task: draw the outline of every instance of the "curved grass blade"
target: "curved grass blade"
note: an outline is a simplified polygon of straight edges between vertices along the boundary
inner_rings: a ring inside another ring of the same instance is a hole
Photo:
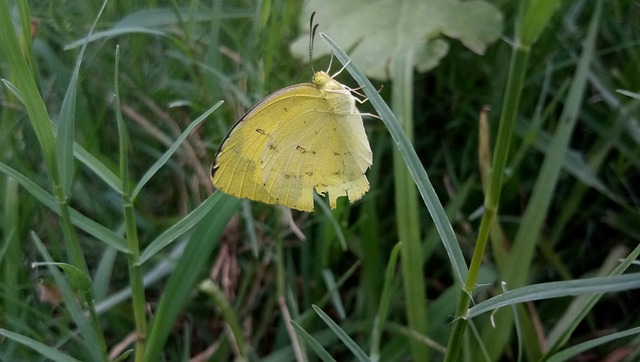
[[[38,341],[23,335],[9,331],[5,329],[0,328],[0,334],[33,350],[40,353],[44,357],[53,361],[60,362],[80,362],[80,361],[68,355],[61,352],[57,349],[49,346]]]
[[[318,307],[315,305],[311,305],[315,311],[320,317],[347,347],[355,356],[359,361],[364,362],[370,362],[369,358],[363,350],[349,337],[347,333],[343,330],[326,314]]]
[[[94,237],[98,240],[122,252],[127,253],[126,242],[123,238],[109,229],[85,216],[72,208],[69,208],[72,223],[76,226]],[[60,216],[60,207],[55,197],[22,174],[5,164],[0,162],[0,172],[1,172],[13,178],[26,190],[39,201]]]
[[[509,291],[491,298],[476,305],[469,309],[466,318],[472,318],[486,312],[494,310],[501,307],[524,302],[568,296],[575,296],[589,294],[596,294],[622,291],[632,289],[640,288],[640,273],[634,273],[622,275],[555,282],[542,283],[523,287]]]
[[[320,37],[329,45],[336,57],[345,66],[347,70],[360,86],[367,97],[380,116],[387,129],[391,135],[407,166],[439,233],[451,263],[458,283],[464,285],[468,272],[468,268],[450,223],[424,168],[411,144],[408,140],[395,116],[387,105],[377,92],[375,88],[358,67],[336,43],[324,33],[319,33]]]
[[[159,236],[145,249],[140,258],[140,263],[143,264],[164,248],[170,244],[193,227],[203,218],[208,215],[212,208],[216,206],[218,199],[213,197],[209,197],[194,210]]]
[[[213,250],[218,244],[221,235],[232,216],[236,213],[241,204],[241,200],[217,191],[212,196],[214,205],[197,226],[168,281],[149,331],[145,356],[145,361],[158,361],[164,349],[164,345],[184,304],[191,296],[191,292]]]
[[[290,320],[290,322],[298,334],[306,343],[316,354],[322,361],[329,362],[337,362],[322,345],[297,323],[293,320]]]
[[[640,327],[636,327],[628,330],[615,333],[590,340],[576,345],[559,352],[547,359],[546,362],[561,362],[571,360],[579,354],[609,342],[626,337],[640,334]]]
[[[219,101],[190,124],[172,145],[150,168],[143,176],[131,194],[131,198],[132,202],[135,202],[136,197],[144,186],[169,159],[175,152],[182,143],[194,129],[200,125],[205,119],[223,103],[223,101]]]
[[[106,360],[105,351],[102,351],[100,347],[102,344],[96,332],[82,307],[77,299],[75,294],[67,280],[53,263],[53,259],[37,235],[32,231],[31,236],[40,254],[45,261],[49,263],[47,266],[49,271],[53,276],[57,286],[63,297],[65,307],[68,311],[73,321],[77,326],[83,338],[83,345],[88,353],[94,361],[102,361]]]

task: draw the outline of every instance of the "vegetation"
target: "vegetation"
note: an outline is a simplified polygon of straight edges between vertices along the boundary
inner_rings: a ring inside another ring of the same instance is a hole
[[[343,43],[346,32],[335,30],[340,14],[321,15],[313,68],[326,69],[333,53],[333,71],[347,64],[339,79],[368,97],[360,112],[379,114],[365,121],[375,160],[368,174],[372,189],[354,206],[344,202],[333,211],[318,197],[316,211],[310,214],[238,199],[214,191],[208,174],[216,149],[234,121],[269,92],[311,79],[311,67],[292,43],[306,34],[309,9],[288,1],[141,2],[35,2],[0,0],[0,76],[3,80],[0,114],[0,185],[2,192],[0,227],[0,360],[100,361],[105,360],[165,361],[188,360],[332,361],[523,360],[533,361],[598,360],[632,361],[640,359],[640,313],[636,305],[640,276],[634,263],[640,253],[639,172],[640,40],[637,1],[493,1],[485,16],[496,10],[502,20],[452,21],[461,27],[434,35],[432,54],[393,50],[387,36],[371,32],[372,42],[389,51],[388,65],[368,80],[356,55],[359,45]],[[469,28],[494,26],[502,21],[501,39],[470,41]],[[388,19],[368,18],[365,7],[350,26],[372,32],[372,24],[396,24]],[[425,57],[442,55],[426,72]]]

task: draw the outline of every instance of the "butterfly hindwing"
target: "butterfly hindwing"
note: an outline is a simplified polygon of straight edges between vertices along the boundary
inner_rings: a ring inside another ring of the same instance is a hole
[[[338,196],[348,196],[350,202],[360,199],[369,188],[365,173],[371,164],[371,152],[360,115],[355,106],[355,99],[347,88],[332,79],[323,72],[317,72],[321,80],[288,87],[274,93],[259,103],[236,123],[219,148],[212,170],[212,181],[217,188],[232,195],[273,204],[278,204],[305,211],[313,211],[313,190],[328,196],[332,209],[336,204]]]

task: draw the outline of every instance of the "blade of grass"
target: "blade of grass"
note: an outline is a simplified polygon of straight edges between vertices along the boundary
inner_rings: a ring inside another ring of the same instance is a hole
[[[607,293],[640,288],[640,272],[630,274],[564,281],[541,283],[527,286],[508,291],[477,304],[469,309],[467,318],[471,318],[495,309],[513,304],[560,297]]]
[[[72,223],[89,234],[93,236],[98,240],[122,252],[127,253],[126,243],[124,239],[109,229],[83,215],[70,207],[70,214]],[[46,191],[22,174],[5,164],[0,162],[0,172],[1,172],[13,178],[26,190],[35,198],[55,213],[60,215],[60,208],[54,196]]]
[[[455,281],[461,284],[466,280],[468,269],[461,250],[450,223],[424,168],[411,144],[405,135],[397,119],[388,106],[380,96],[375,88],[358,67],[336,43],[324,33],[319,33],[320,37],[326,42],[339,61],[344,64],[347,70],[360,86],[372,105],[377,111],[399,150],[432,218],[441,238],[452,266],[455,277]]]
[[[49,263],[47,267],[49,271],[53,276],[57,286],[62,295],[65,305],[68,310],[71,317],[78,328],[83,338],[82,345],[94,361],[107,361],[106,351],[103,347],[104,341],[100,342],[101,337],[92,326],[92,322],[87,317],[75,294],[67,280],[53,263],[54,261],[44,245],[36,234],[32,231],[31,236],[33,241],[44,260]]]
[[[293,320],[290,320],[290,322],[298,334],[322,361],[330,362],[334,362],[336,361],[322,345],[312,336],[307,332],[297,323]]]
[[[409,328],[423,335],[427,334],[426,292],[423,279],[423,253],[420,235],[420,226],[417,189],[403,161],[403,157],[398,148],[393,148],[393,165],[396,223],[398,238],[401,242],[401,264],[404,294],[406,301],[406,312]],[[393,65],[394,82],[392,92],[392,107],[398,117],[402,129],[409,143],[413,143],[413,82],[414,62],[412,50],[397,53]],[[425,345],[412,339],[410,343],[411,350],[414,360],[429,361],[429,351]]]
[[[146,341],[147,329],[145,292],[140,261],[140,252],[137,229],[136,215],[134,207],[134,200],[131,194],[129,173],[128,138],[126,129],[120,108],[119,82],[119,46],[116,46],[115,56],[114,79],[114,92],[115,110],[119,140],[120,177],[122,182],[122,195],[121,193],[123,212],[126,230],[128,255],[127,254],[129,279],[132,295],[132,306],[134,317],[136,333],[135,362],[141,362],[144,360]]]
[[[53,132],[47,111],[42,98],[39,93],[37,85],[33,77],[21,51],[12,21],[8,20],[12,19],[7,0],[0,0],[0,18],[5,20],[0,22],[0,52],[3,54],[14,80],[13,84],[19,92],[35,134],[42,149],[42,153],[49,172],[52,183],[58,184],[59,178],[56,157],[55,141]]]
[[[68,87],[62,103],[59,115],[56,137],[56,144],[58,165],[60,174],[60,179],[63,195],[68,198],[71,194],[71,189],[74,173],[74,150],[75,128],[75,121],[77,90],[79,73],[83,58],[88,42],[85,41],[82,45],[76,61]],[[105,0],[97,14],[88,32],[89,36],[92,34],[106,6],[108,0]]]
[[[593,349],[601,345],[623,338],[635,335],[640,333],[640,327],[636,327],[628,330],[611,334],[580,343],[555,354],[546,360],[546,362],[561,362],[571,360],[580,354],[591,349]]]
[[[194,285],[201,276],[201,272],[215,247],[218,245],[219,239],[227,224],[240,206],[241,200],[224,194],[217,190],[212,196],[214,205],[207,215],[203,217],[191,236],[190,240],[166,285],[150,328],[147,343],[147,348],[145,356],[145,361],[158,361],[164,348],[164,344],[172,329],[174,322],[180,313],[182,307],[190,297]]]
[[[39,353],[44,357],[51,360],[58,362],[80,362],[80,361],[62,352],[55,348],[23,335],[9,331],[5,329],[0,328],[0,334],[7,338],[17,342]]]
[[[602,294],[597,294],[584,299],[577,299],[570,305],[567,314],[560,319],[553,330],[549,333],[548,338],[549,351],[552,352],[557,350],[568,341],[571,335],[592,309],[597,302],[602,296]],[[618,266],[614,268],[610,275],[621,275],[640,255],[640,245],[638,245]]]
[[[244,338],[242,329],[236,315],[236,311],[234,311],[228,300],[220,288],[211,281],[211,279],[205,279],[200,285],[198,289],[202,292],[209,296],[220,311],[224,319],[233,333],[234,339],[239,356],[237,356],[236,360],[249,360],[248,355],[248,348]]]
[[[201,219],[207,215],[216,204],[214,198],[208,198],[194,210],[172,226],[151,242],[147,248],[145,249],[140,258],[140,264],[144,264],[146,262],[159,252],[200,222]]]
[[[375,316],[374,323],[371,334],[371,338],[370,355],[371,361],[376,362],[380,360],[380,342],[382,333],[384,330],[388,315],[391,298],[391,294],[398,256],[401,248],[400,242],[396,244],[391,251],[385,274],[384,283],[377,315]]]
[[[2,242],[0,249],[0,265],[2,272],[1,280],[3,284],[4,290],[1,296],[2,300],[3,313],[7,316],[17,315],[19,310],[14,301],[20,299],[20,291],[19,278],[22,270],[20,241],[18,237],[19,224],[20,220],[19,205],[20,200],[18,184],[16,180],[10,177],[6,177],[2,211],[4,213],[1,218]],[[7,323],[8,327],[14,324]]]
[[[220,101],[206,111],[199,117],[190,124],[171,146],[149,169],[143,176],[131,194],[131,200],[134,202],[142,189],[146,184],[168,160],[175,152],[192,131],[196,128],[214,111],[224,103]]]
[[[583,97],[586,87],[590,61],[594,58],[595,44],[602,4],[598,2],[591,19],[587,35],[584,42],[582,53],[579,60],[559,122],[558,128],[555,133],[535,184],[528,204],[513,242],[512,248],[504,270],[501,275],[507,282],[510,288],[517,288],[525,284],[538,237],[549,209],[560,174],[564,158],[567,152],[572,134],[579,115]],[[506,314],[500,328],[494,329],[488,326],[483,330],[483,336],[487,342],[492,357],[496,358],[502,351],[510,334],[512,318]]]
[[[364,351],[349,337],[347,333],[343,330],[327,315],[318,307],[315,305],[311,305],[315,311],[320,317],[347,347],[354,355],[359,361],[364,362],[369,362],[370,360]]]

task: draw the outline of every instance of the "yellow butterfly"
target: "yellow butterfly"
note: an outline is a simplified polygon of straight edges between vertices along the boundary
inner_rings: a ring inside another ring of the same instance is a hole
[[[236,122],[219,147],[210,173],[213,185],[227,194],[271,204],[281,205],[304,211],[313,211],[313,190],[328,197],[331,208],[335,208],[337,197],[347,196],[351,204],[359,199],[370,189],[365,173],[372,163],[372,154],[364,128],[362,118],[356,107],[357,98],[352,95],[352,90],[335,80],[327,72],[319,71],[314,74],[312,83],[304,83],[284,88],[266,97]]]

